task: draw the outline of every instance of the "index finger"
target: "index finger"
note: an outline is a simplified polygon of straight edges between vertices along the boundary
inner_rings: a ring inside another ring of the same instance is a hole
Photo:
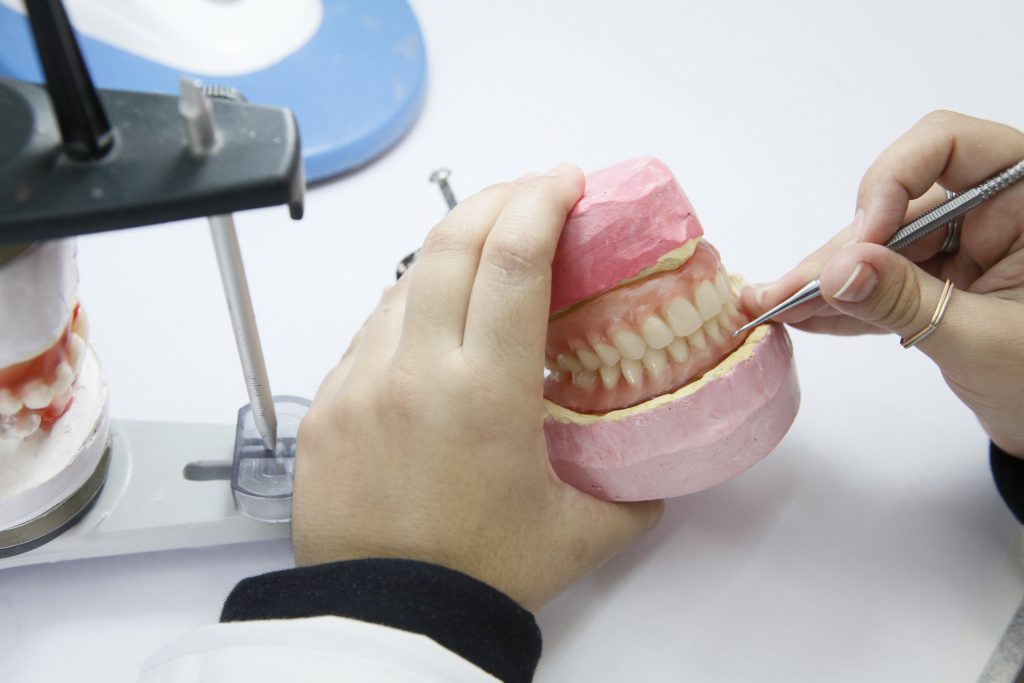
[[[509,361],[503,369],[509,371],[511,377],[526,377],[542,381],[543,354],[549,310],[551,279],[551,263],[560,234],[568,214],[582,195],[584,183],[582,172],[574,166],[562,164],[549,173],[524,182],[508,199],[485,242],[469,302],[463,345],[464,353],[489,361],[499,356]]]
[[[746,310],[755,317],[780,303],[811,280],[818,278],[827,262],[844,247],[856,241],[855,235],[862,231],[856,217],[854,222],[843,229],[777,281],[769,285],[745,288],[741,294],[741,300]],[[816,299],[779,314],[775,320],[792,324],[799,323],[816,316],[834,316],[839,314],[821,299]],[[903,256],[916,262],[934,257],[945,237],[944,231],[937,231],[902,251]],[[938,205],[945,195],[940,186],[934,185],[923,196],[911,202],[906,215],[901,220],[901,224],[913,219]]]
[[[858,206],[865,211],[864,223],[859,239],[881,244],[895,233],[906,213],[910,200],[921,196],[936,182],[946,189],[960,191],[967,189],[1024,158],[1024,138],[1019,131],[1004,125],[946,111],[937,111],[926,116],[885,150],[866,172],[859,189]]]

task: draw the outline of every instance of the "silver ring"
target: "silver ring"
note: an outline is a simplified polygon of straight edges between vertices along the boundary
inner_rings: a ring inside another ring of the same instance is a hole
[[[937,253],[946,254],[956,253],[959,249],[960,235],[964,219],[964,215],[963,214],[946,223],[946,232],[944,241]],[[958,195],[954,191],[946,190],[947,201],[953,199]]]

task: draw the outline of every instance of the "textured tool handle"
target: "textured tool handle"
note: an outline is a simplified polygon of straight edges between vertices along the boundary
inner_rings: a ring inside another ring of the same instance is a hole
[[[977,186],[958,195],[921,216],[900,229],[883,245],[898,252],[977,206],[995,194],[1024,178],[1024,159],[1013,166]],[[809,282],[787,299],[735,331],[733,336],[773,318],[781,313],[820,296],[820,284],[818,279]]]
[[[974,208],[997,193],[1024,178],[1024,159],[999,174],[941,204],[900,229],[884,245],[895,251],[900,251]]]

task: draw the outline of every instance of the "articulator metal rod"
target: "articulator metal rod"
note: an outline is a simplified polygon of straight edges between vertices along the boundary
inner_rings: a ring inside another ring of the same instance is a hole
[[[276,454],[277,417],[243,263],[232,214],[209,217],[210,229],[229,310],[254,420],[268,450]],[[198,156],[216,153],[217,133],[211,103],[199,84],[182,78],[182,95],[179,109],[185,121],[191,153]]]
[[[221,276],[227,300],[254,420],[268,450],[276,453],[277,417],[245,272],[232,214],[209,217],[210,231],[214,244]]]

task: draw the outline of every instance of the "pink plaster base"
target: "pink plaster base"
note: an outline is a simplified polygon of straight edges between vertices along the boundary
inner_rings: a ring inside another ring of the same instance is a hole
[[[555,313],[582,300],[614,289],[622,282],[655,265],[663,255],[703,235],[703,229],[689,201],[668,167],[656,158],[644,157],[629,160],[586,175],[585,193],[568,217],[552,263],[552,289],[551,312]]]

